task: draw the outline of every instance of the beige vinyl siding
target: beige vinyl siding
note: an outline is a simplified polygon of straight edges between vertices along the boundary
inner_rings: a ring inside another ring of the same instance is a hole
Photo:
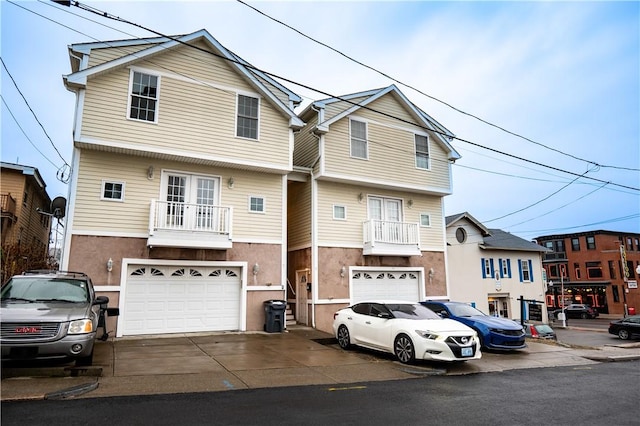
[[[294,166],[308,167],[312,167],[318,157],[319,147],[319,141],[318,137],[313,135],[308,128],[305,128],[295,135],[293,162]]]
[[[318,185],[318,239],[319,245],[329,245],[338,243],[349,246],[354,245],[361,246],[363,237],[362,230],[363,222],[368,220],[368,210],[367,197],[372,196],[398,199],[402,200],[403,222],[420,223],[420,213],[430,214],[431,222],[431,227],[420,228],[421,242],[422,248],[443,247],[444,242],[442,208],[443,201],[442,197],[370,188],[320,181]],[[333,205],[343,205],[347,207],[347,221],[333,220]],[[358,202],[358,196],[361,192],[364,196],[363,202]],[[413,205],[409,208],[408,201],[413,200]]]
[[[324,120],[330,120],[335,116],[353,107],[362,101],[368,99],[367,95],[350,99],[347,101],[339,101],[329,104],[325,107]]]
[[[311,182],[289,182],[288,187],[288,245],[290,249],[297,249],[301,247],[308,247],[311,243]]]
[[[144,45],[130,46],[116,47],[92,49],[90,55],[88,68],[99,65],[121,57],[129,55],[154,46],[149,44],[142,44]]]
[[[159,106],[157,124],[127,119],[127,112],[130,70],[124,68],[88,81],[82,125],[82,137],[132,144],[141,144],[162,149],[181,150],[201,155],[217,155],[240,161],[256,161],[272,163],[276,167],[289,168],[289,138],[288,119],[278,111],[264,98],[260,98],[260,117],[259,140],[235,138],[236,90],[246,93],[255,93],[254,89],[222,60],[198,51],[189,51],[188,57],[176,50],[153,57],[153,62],[164,64],[162,69],[148,62],[139,62],[136,66],[151,70],[155,69],[160,73]],[[175,73],[169,76],[167,69]],[[213,87],[202,82],[218,85]]]
[[[368,110],[357,110],[354,119],[364,119],[367,123],[368,149],[368,160],[350,158],[350,143],[349,116],[331,125],[326,137],[325,149],[326,173],[332,174],[350,175],[355,178],[365,179],[369,178],[409,185],[417,185],[448,190],[450,186],[449,164],[447,158],[447,153],[437,141],[434,135],[429,134],[430,170],[417,169],[415,165],[415,147],[414,132],[424,133],[425,129],[386,117]],[[370,104],[372,108],[408,120],[414,121],[390,94]]]
[[[168,170],[199,175],[220,177],[221,200],[219,205],[233,207],[233,238],[262,240],[282,238],[282,176],[273,174],[257,174],[245,171],[217,168],[115,154],[87,150],[83,150],[80,159],[80,167],[76,201],[74,207],[74,231],[95,231],[133,233],[147,233],[149,228],[149,212],[151,199],[161,199],[161,174],[163,170]],[[124,202],[101,200],[102,179],[125,183],[125,195]],[[265,197],[266,214],[248,212],[248,195]],[[147,179],[147,170],[150,165],[154,165],[155,175],[152,180]],[[227,181],[232,175],[234,179],[234,189],[227,188]]]

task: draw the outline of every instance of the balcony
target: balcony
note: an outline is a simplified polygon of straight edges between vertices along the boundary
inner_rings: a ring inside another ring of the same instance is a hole
[[[214,249],[228,249],[232,247],[232,208],[212,205],[152,200],[150,209],[148,246],[179,247]]]
[[[412,256],[421,254],[419,224],[415,223],[374,220],[368,220],[363,223],[363,255],[370,255],[401,256]]]
[[[15,221],[16,207],[16,200],[9,194],[0,194],[0,210],[3,217],[8,217]]]

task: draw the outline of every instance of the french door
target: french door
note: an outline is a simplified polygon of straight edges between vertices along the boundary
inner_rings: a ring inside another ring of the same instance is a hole
[[[217,178],[170,172],[166,174],[165,197],[167,204],[167,225],[180,228],[210,230],[215,228],[217,213],[214,207],[219,197],[219,179]]]

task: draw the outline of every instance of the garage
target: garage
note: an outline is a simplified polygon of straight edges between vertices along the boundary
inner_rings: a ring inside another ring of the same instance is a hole
[[[121,312],[118,324],[118,336],[191,332],[240,330],[241,326],[242,298],[241,267],[192,265],[188,264],[176,265],[152,265],[130,264],[126,268],[127,273]]]
[[[353,270],[351,284],[351,300],[353,304],[363,300],[382,299],[387,299],[413,301],[419,301],[423,299],[422,285],[420,280],[421,270],[403,270],[393,269],[391,270]]]

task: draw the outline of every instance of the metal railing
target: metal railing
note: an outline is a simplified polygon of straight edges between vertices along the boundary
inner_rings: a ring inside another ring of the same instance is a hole
[[[230,235],[231,231],[232,217],[232,208],[212,205],[189,203],[152,200],[150,212],[150,234],[157,230],[182,231],[194,231],[214,233],[220,235]]]

